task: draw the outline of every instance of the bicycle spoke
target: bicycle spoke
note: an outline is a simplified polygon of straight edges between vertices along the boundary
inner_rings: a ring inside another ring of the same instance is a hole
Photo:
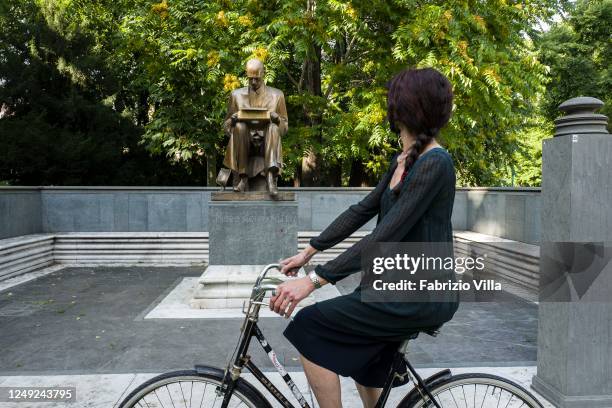
[[[200,408],[202,408],[202,404],[204,399],[204,397],[206,393],[207,385],[209,384],[205,384],[205,387],[202,395],[202,399],[200,404]]]
[[[471,382],[467,381],[463,384],[450,385],[449,387],[439,390],[432,390],[433,399],[442,407],[467,408],[491,408],[495,406],[498,408],[534,408],[537,406],[532,404],[520,394],[516,394],[511,388],[507,388],[487,383],[485,378],[484,382]],[[433,405],[433,401],[428,398],[422,397],[421,403],[423,407],[429,407]],[[455,395],[455,388],[460,388],[459,395]]]
[[[484,393],[483,398],[481,405],[481,407],[479,408],[483,408],[484,407],[484,403],[486,399],[489,387],[489,385],[487,385],[487,387]]]
[[[169,390],[168,385],[165,386],[165,387],[168,393],[170,400],[171,404],[172,402],[172,407],[175,408],[176,408],[173,401],[172,397]]]
[[[215,390],[215,398],[213,402],[212,407],[214,407],[217,400],[219,396],[216,392]]]
[[[192,406],[192,404],[193,390],[194,383],[192,380],[191,385],[190,395],[189,404],[189,408],[193,407]]]
[[[453,393],[452,394],[452,389],[449,389],[449,392],[455,404],[456,408],[459,408],[458,403],[457,403]]]
[[[507,408],[514,397],[514,395],[511,395],[511,396],[506,405],[505,408]]]
[[[182,397],[183,395],[183,399],[185,406],[185,408],[188,408],[186,403],[186,399],[184,395],[184,393],[182,388],[182,384],[179,380],[178,384],[181,391]]]
[[[161,405],[161,408],[164,408],[164,404],[161,401],[155,389],[154,392],[154,393],[156,397]]]

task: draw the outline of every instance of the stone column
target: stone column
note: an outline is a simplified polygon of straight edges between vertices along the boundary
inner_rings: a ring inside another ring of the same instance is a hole
[[[231,309],[240,308],[249,297],[254,283],[262,268],[266,265],[296,254],[297,250],[298,220],[297,203],[293,192],[280,192],[274,199],[266,192],[249,192],[245,193],[223,192],[213,192],[209,206],[209,265],[199,280],[190,303],[192,308],[220,309]],[[311,303],[311,299],[306,299],[300,304],[304,306]],[[269,275],[284,279],[282,275],[274,272]]]
[[[588,97],[578,97],[566,101],[558,107],[566,114],[555,121],[556,129],[555,138],[544,140],[543,145],[541,242],[612,242],[612,138],[607,131],[607,116],[593,113],[604,105],[600,100]],[[612,301],[596,303],[578,302],[552,303],[543,301],[539,306],[539,315],[537,373],[533,379],[532,387],[557,406],[582,408],[612,407]],[[548,250],[542,245],[542,251]]]

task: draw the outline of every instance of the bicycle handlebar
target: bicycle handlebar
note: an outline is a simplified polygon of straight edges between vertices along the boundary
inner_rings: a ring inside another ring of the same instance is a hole
[[[267,291],[275,291],[278,284],[279,284],[285,281],[281,279],[274,277],[266,277],[267,273],[272,269],[276,269],[280,271],[282,265],[278,264],[268,264],[263,268],[258,277],[253,287],[252,298],[255,300],[262,299]]]
[[[255,287],[260,286],[260,285],[262,281],[265,277],[268,272],[273,269],[276,269],[280,271],[281,267],[280,264],[269,264],[263,268],[258,277],[255,283]]]

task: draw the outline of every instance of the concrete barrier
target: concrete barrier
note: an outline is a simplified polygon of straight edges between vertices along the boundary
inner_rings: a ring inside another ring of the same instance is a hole
[[[219,189],[192,187],[4,187],[0,188],[0,238],[38,233],[86,232],[208,232],[208,207],[211,192]],[[540,188],[512,188],[499,187],[495,188],[457,188],[452,220],[455,230],[467,230],[533,244],[539,243],[540,225]],[[325,228],[336,216],[370,192],[371,188],[284,188],[280,190],[295,191],[298,203],[298,231],[319,231]],[[359,230],[366,231],[375,228],[374,218]]]

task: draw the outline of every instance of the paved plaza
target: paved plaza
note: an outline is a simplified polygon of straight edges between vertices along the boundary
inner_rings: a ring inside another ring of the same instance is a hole
[[[66,267],[39,274],[37,278],[8,288],[6,281],[0,288],[0,385],[28,385],[67,381],[78,382],[79,407],[112,406],[126,390],[136,386],[154,374],[177,369],[188,369],[199,363],[222,367],[235,344],[242,320],[238,315],[202,316],[174,311],[174,315],[159,310],[161,306],[179,298],[180,287],[196,280],[203,271],[201,267]],[[445,325],[437,339],[423,335],[413,342],[410,353],[413,363],[427,373],[436,368],[454,367],[463,372],[477,366],[483,371],[510,375],[527,385],[535,371],[536,359],[537,305],[518,299],[514,302],[462,304],[454,319]],[[282,335],[287,320],[277,316],[261,317],[261,327],[282,362],[307,392],[307,388],[296,352]],[[266,356],[255,343],[251,348],[254,361],[266,372],[275,371]],[[338,284],[337,289],[341,294],[350,291],[356,286],[356,279],[349,279]],[[359,406],[351,403],[356,397],[354,389],[346,386],[346,406]]]

